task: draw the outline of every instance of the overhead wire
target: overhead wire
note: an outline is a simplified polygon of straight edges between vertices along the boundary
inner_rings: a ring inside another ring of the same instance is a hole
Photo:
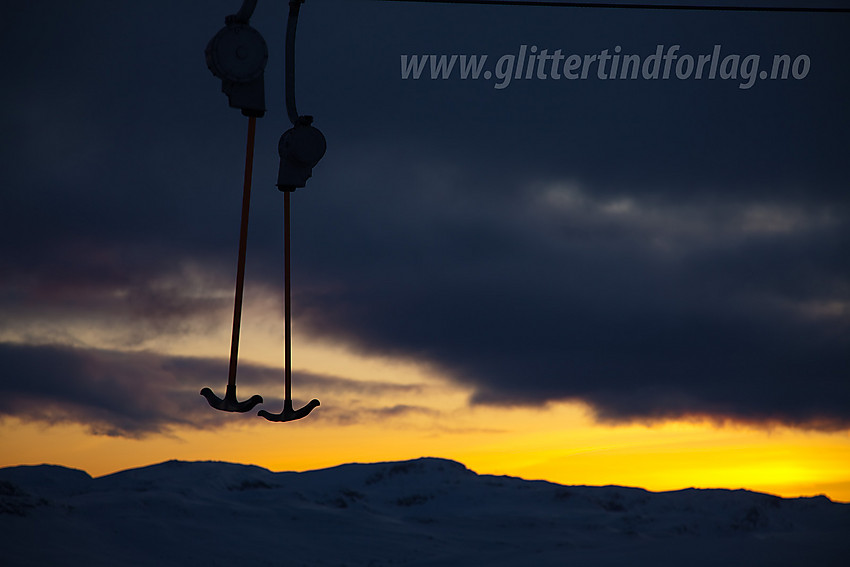
[[[539,7],[592,8],[645,10],[707,11],[748,12],[820,13],[850,13],[850,8],[846,7],[754,6],[665,4],[642,3],[581,2],[564,1],[530,0],[525,1],[519,0],[372,0],[375,1],[438,4],[493,5]]]

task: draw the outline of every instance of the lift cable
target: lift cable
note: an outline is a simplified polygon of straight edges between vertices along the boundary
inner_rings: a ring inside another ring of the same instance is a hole
[[[372,1],[441,4],[490,5],[544,7],[590,8],[649,10],[706,11],[751,12],[819,13],[850,13],[850,8],[830,7],[806,7],[754,6],[710,5],[651,4],[639,3],[582,2],[535,0],[524,1],[520,0],[374,0]]]

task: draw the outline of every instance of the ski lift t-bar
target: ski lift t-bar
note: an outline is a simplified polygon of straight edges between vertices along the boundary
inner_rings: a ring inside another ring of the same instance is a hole
[[[243,402],[238,401],[236,394],[236,379],[244,284],[245,265],[253,158],[253,152],[256,118],[264,116],[264,71],[268,56],[267,46],[261,35],[247,24],[256,5],[256,0],[245,0],[239,12],[224,19],[226,26],[217,33],[208,44],[205,51],[207,65],[213,74],[222,80],[222,90],[228,97],[230,106],[240,108],[249,119],[238,256],[229,370],[226,392],[224,399],[217,397],[210,388],[203,388],[200,394],[206,398],[211,407],[223,411],[243,413],[249,411],[264,400],[261,396],[255,395]]]
[[[285,302],[284,306],[285,324],[285,393],[283,410],[278,415],[261,409],[258,415],[274,422],[286,422],[304,418],[316,407],[320,405],[319,400],[313,399],[303,407],[296,410],[293,406],[291,392],[292,364],[291,331],[290,224],[290,196],[297,188],[304,187],[315,166],[323,156],[326,150],[326,141],[321,132],[312,125],[313,116],[300,116],[297,111],[295,99],[295,40],[298,17],[303,0],[290,0],[286,35],[285,58],[285,98],[288,117],[293,126],[281,136],[278,147],[280,163],[277,187],[284,195],[284,226]]]

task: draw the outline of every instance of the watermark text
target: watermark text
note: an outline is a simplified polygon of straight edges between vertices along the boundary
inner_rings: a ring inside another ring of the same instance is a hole
[[[739,89],[749,89],[759,80],[801,80],[807,77],[811,69],[811,59],[806,55],[774,55],[763,68],[761,55],[724,54],[721,45],[715,45],[711,52],[695,55],[681,52],[681,45],[657,45],[655,52],[647,55],[624,54],[620,45],[592,54],[565,54],[561,48],[553,51],[523,44],[515,54],[505,54],[496,59],[494,65],[488,64],[494,60],[487,55],[400,55],[401,78],[405,80],[446,80],[451,79],[492,81],[494,89],[505,89],[517,80],[686,80],[712,80],[716,79],[737,81]]]

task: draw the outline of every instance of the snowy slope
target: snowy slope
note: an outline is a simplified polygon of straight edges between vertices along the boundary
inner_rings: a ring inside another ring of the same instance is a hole
[[[7,566],[245,565],[257,562],[267,566],[393,565],[582,566],[612,565],[847,565],[850,553],[850,505],[834,503],[823,497],[786,499],[746,491],[694,490],[660,493],[621,487],[578,487],[475,474],[459,463],[437,459],[421,459],[407,462],[344,466],[305,473],[274,473],[258,467],[212,462],[169,462],[94,479],[82,471],[51,466],[0,468],[0,564]]]

